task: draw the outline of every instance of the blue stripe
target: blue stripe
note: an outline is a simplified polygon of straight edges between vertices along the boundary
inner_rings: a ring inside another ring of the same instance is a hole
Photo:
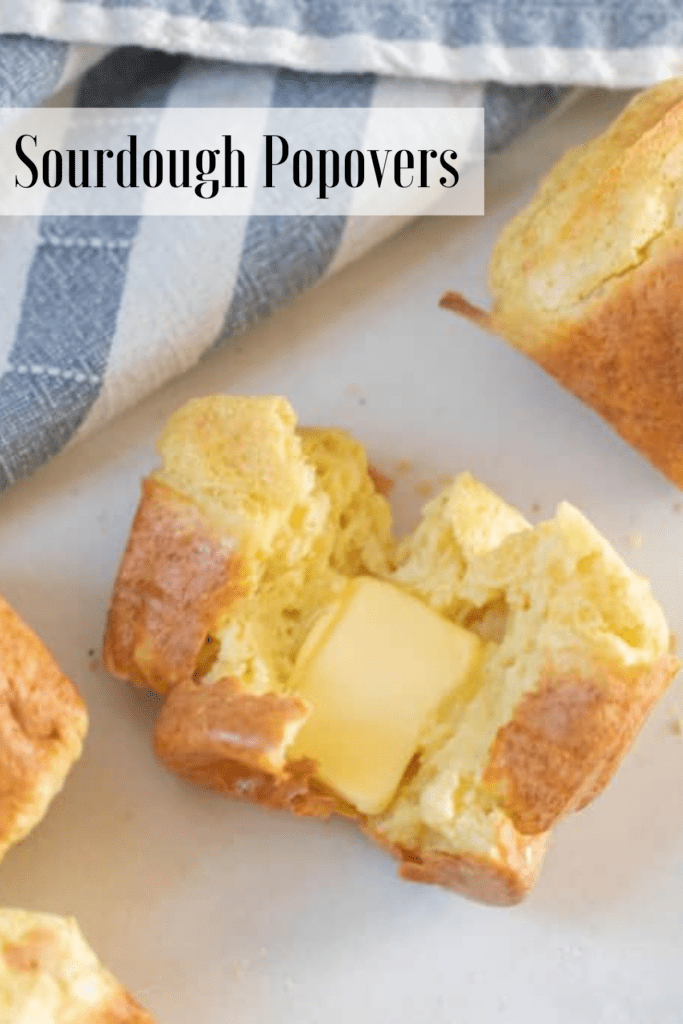
[[[683,13],[679,0],[503,0],[413,0],[373,2],[366,0],[236,0],[98,0],[101,8],[163,11],[174,17],[193,16],[208,22],[225,22],[250,27],[284,28],[303,36],[336,37],[349,33],[363,33],[385,40],[429,40],[451,47],[495,42],[508,47],[550,45],[568,49],[585,46],[611,49],[658,45],[679,46],[683,45]]]
[[[129,249],[137,229],[137,218],[65,218],[44,216],[40,226],[40,240],[29,273],[20,322],[7,370],[0,383],[0,486],[29,474],[39,463],[58,452],[78,428],[99,393],[112,338],[114,334],[119,301],[125,278]]]
[[[5,107],[33,106],[51,94],[62,76],[69,48],[66,43],[35,39],[21,35],[2,35],[0,39],[0,106]]]
[[[152,108],[165,106],[172,88],[188,58],[133,46],[119,47],[101,60],[85,77],[80,87],[77,105],[83,107],[141,107]]]
[[[140,224],[140,217],[57,217],[46,215],[41,219],[38,244],[27,278],[20,318],[7,369],[0,382],[0,488],[27,475],[64,446],[80,426],[100,394],[126,280],[130,252]],[[86,76],[80,91],[79,106],[98,104],[105,95],[110,95],[112,77],[118,79],[117,95],[125,106],[162,106],[179,71],[179,58],[149,53],[141,68],[129,60],[118,65],[114,54]]]
[[[346,216],[304,217],[252,216],[247,226],[235,288],[225,321],[214,348],[269,315],[274,309],[316,283],[328,268],[339,247],[346,222]],[[297,73],[282,69],[276,76],[270,107],[370,107],[376,79],[374,75],[332,75]]]
[[[483,100],[485,116],[485,145],[487,154],[501,150],[538,120],[549,115],[571,90],[563,87],[549,86],[513,87],[490,83],[485,88]]]

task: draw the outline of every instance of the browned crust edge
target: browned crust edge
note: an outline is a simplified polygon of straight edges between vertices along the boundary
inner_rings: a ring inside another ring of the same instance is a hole
[[[290,729],[307,716],[307,706],[297,697],[270,693],[256,696],[240,692],[239,684],[228,678],[208,684],[190,679],[178,685],[168,696],[157,719],[153,740],[154,750],[160,762],[177,774],[233,797],[275,808],[288,809],[298,814],[326,817],[338,809],[338,801],[313,787],[314,762],[308,759],[285,763],[284,751]]]
[[[477,306],[473,304],[460,293],[453,291],[447,291],[439,300],[439,308],[447,309],[487,330],[493,330],[491,322],[491,314]]]
[[[555,378],[608,421],[621,437],[640,451],[678,486],[683,488],[683,418],[680,413],[683,396],[683,300],[680,293],[683,276],[683,233],[679,233],[677,251],[669,246],[622,279],[611,283],[604,299],[591,301],[582,316],[561,321],[552,336],[528,353]]]
[[[538,876],[548,843],[548,833],[528,838],[522,837],[508,821],[500,826],[497,845],[490,855],[458,854],[435,850],[425,851],[392,842],[369,822],[363,829],[374,841],[399,861],[398,874],[405,880],[438,885],[469,899],[495,906],[513,906],[524,900],[531,890]]]
[[[683,278],[683,232],[679,231],[664,244],[657,245],[642,265],[605,284],[603,293],[580,306],[570,315],[540,314],[531,307],[513,318],[505,312],[503,302],[488,314],[457,293],[448,292],[439,304],[509,342],[546,370],[556,380],[604,418],[623,439],[638,450],[677,486],[683,489],[683,418],[680,413],[683,398],[683,302],[680,285]]]
[[[248,768],[267,772],[280,770],[284,764],[284,749],[288,741],[288,733],[307,718],[308,706],[297,696],[272,693],[257,695],[244,692],[236,680],[226,677],[211,683],[191,679],[178,684],[169,695],[157,719],[154,737],[155,748],[160,758],[166,762],[191,752],[194,764],[213,764],[219,761],[238,761]]]
[[[498,844],[489,856],[460,855],[437,851],[426,854],[389,842],[373,822],[315,783],[315,761],[303,759],[273,766],[273,752],[284,747],[288,728],[306,713],[298,698],[271,694],[255,697],[241,693],[233,680],[225,679],[209,685],[190,680],[178,685],[168,697],[158,717],[154,737],[154,748],[159,761],[176,774],[235,798],[294,813],[326,819],[336,812],[355,820],[370,838],[399,860],[399,873],[403,878],[440,885],[473,899],[497,905],[517,904],[530,891],[539,870],[546,837],[522,838],[508,822],[501,829]]]
[[[104,638],[104,665],[113,675],[163,693],[194,673],[203,643],[221,611],[245,591],[239,556],[225,540],[212,530],[193,501],[161,482],[149,478],[143,481],[142,494],[115,584]]]
[[[73,1024],[155,1024],[154,1018],[127,992],[122,987],[106,1005],[88,1012],[76,1020]]]
[[[679,668],[678,658],[664,654],[644,671],[628,675],[596,665],[591,674],[584,677],[549,666],[537,689],[523,696],[510,721],[497,732],[483,780],[521,834],[534,835],[553,827],[561,817],[586,805],[602,791],[612,777],[646,717]]]

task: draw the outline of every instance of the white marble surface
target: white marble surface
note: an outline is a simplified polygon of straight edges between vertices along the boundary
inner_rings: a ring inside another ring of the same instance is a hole
[[[533,518],[548,514],[563,497],[583,508],[635,568],[648,574],[676,632],[683,636],[683,496],[614,436],[597,418],[522,357],[437,308],[440,292],[454,286],[483,301],[486,260],[500,225],[529,194],[538,175],[569,143],[596,132],[618,108],[622,98],[588,95],[554,124],[490,164],[486,218],[418,222],[96,436],[67,452],[0,502],[0,585],[5,594],[46,639],[89,702],[92,724],[85,755],[40,829],[7,856],[0,872],[0,903],[75,914],[102,957],[158,1016],[159,1024],[387,1024],[463,1024],[679,1022],[683,1011],[682,933],[683,919],[683,741],[670,726],[683,707],[681,682],[663,698],[612,787],[595,805],[558,828],[540,883],[528,901],[513,911],[480,907],[443,891],[398,882],[391,862],[345,822],[302,821],[204,793],[167,775],[154,761],[148,743],[157,701],[108,678],[97,662],[110,588],[137,498],[139,477],[153,464],[153,439],[168,414],[188,397],[218,390],[284,393],[291,398],[303,421],[346,425],[368,444],[373,460],[391,475],[398,460],[411,460],[414,472],[401,476],[394,495],[399,524],[411,522],[421,501],[419,485],[466,466]]]

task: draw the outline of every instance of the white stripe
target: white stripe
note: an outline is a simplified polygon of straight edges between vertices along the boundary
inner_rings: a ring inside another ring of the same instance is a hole
[[[52,246],[68,248],[76,247],[79,248],[103,248],[110,249],[129,248],[133,243],[133,239],[103,239],[98,237],[86,238],[65,238],[44,234],[43,237],[44,241]]]
[[[145,217],[130,257],[127,280],[102,392],[72,442],[73,443],[171,378],[192,367],[220,333],[231,300],[239,268],[247,217]],[[273,80],[272,71],[258,70],[245,77],[236,69],[232,75],[222,68],[209,92],[216,106],[254,106],[254,117],[266,125]],[[170,106],[196,103],[197,75],[207,76],[208,69],[190,68],[178,81],[167,100]]]
[[[62,88],[98,62],[112,48],[108,46],[90,45],[72,45],[69,49],[61,77],[55,89],[57,91]]]
[[[379,79],[373,93],[373,107],[384,108],[481,107],[483,103],[484,86],[459,86],[447,83],[437,83],[429,81],[408,82],[394,78]],[[413,218],[400,216],[384,217],[352,217],[347,220],[339,247],[325,274],[328,278],[362,255],[371,248],[403,228]]]
[[[78,383],[82,383],[86,382],[97,385],[100,381],[100,377],[74,370],[39,364],[16,364],[8,363],[7,367],[7,371],[22,375],[37,377],[44,376],[66,380],[72,380]]]
[[[509,84],[536,84],[540,82],[625,88],[642,87],[683,71],[683,47],[653,46],[608,50],[591,47],[568,49],[547,46],[510,48],[499,45],[479,45],[450,48],[431,41],[382,40],[366,34],[352,34],[331,38],[305,36],[283,28],[257,28],[195,17],[172,16],[168,12],[125,8],[108,10],[91,3],[64,3],[60,0],[44,0],[10,11],[8,3],[0,13],[0,32],[26,32],[52,38],[113,45],[129,43],[241,62],[271,63],[297,69],[331,71],[372,71],[387,75],[466,81],[492,79]]]
[[[435,108],[480,107],[484,105],[484,86],[480,84],[456,84],[440,81],[423,80],[407,82],[404,78],[386,77],[378,80],[374,89],[372,106],[379,109],[386,108]]]

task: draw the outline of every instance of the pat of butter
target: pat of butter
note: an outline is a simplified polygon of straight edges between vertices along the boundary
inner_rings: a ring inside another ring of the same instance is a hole
[[[301,652],[291,680],[291,688],[311,704],[312,710],[289,751],[290,757],[312,757],[318,762],[317,777],[364,814],[378,814],[389,804],[416,749],[425,724],[444,699],[466,683],[477,665],[482,645],[477,636],[443,618],[424,604],[389,583],[362,577],[350,583],[334,614],[326,618]]]

